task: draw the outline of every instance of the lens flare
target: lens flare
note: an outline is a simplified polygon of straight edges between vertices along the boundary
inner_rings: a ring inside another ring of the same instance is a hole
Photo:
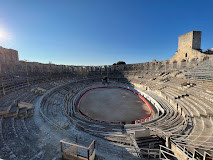
[[[8,29],[4,27],[0,27],[0,46],[4,45],[5,46],[9,46],[13,45],[14,41],[14,39],[11,33]]]
[[[9,38],[8,34],[4,29],[0,28],[0,41],[4,41],[8,39]]]

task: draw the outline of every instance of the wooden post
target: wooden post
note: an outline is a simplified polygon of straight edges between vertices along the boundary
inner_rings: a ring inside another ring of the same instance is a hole
[[[63,152],[62,142],[60,142],[61,146],[61,152]]]
[[[89,160],[90,156],[89,153],[89,149],[87,150],[88,154],[88,160]]]
[[[78,158],[78,147],[77,145],[76,154]],[[78,144],[78,140],[76,135],[76,144]]]

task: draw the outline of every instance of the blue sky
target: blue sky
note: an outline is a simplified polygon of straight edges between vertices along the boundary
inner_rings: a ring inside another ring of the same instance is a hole
[[[19,51],[19,59],[47,63],[51,62],[56,64],[79,65],[99,65],[112,64],[117,61],[122,60],[128,63],[138,63],[150,61],[154,59],[160,61],[168,59],[174,55],[178,44],[178,36],[193,30],[202,30],[202,42],[201,49],[213,48],[213,14],[212,10],[213,0],[204,0],[200,1],[194,0],[108,0],[0,0],[0,33],[5,33],[5,36],[0,41],[0,46],[15,49]]]

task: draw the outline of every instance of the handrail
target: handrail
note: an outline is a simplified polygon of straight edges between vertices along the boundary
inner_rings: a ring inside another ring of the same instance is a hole
[[[73,143],[67,142],[64,140],[60,140],[61,148],[62,156],[63,154],[63,152],[65,153],[64,154],[66,154],[70,155],[70,154],[63,151],[65,150],[68,148],[71,147],[77,147],[76,151],[74,150],[75,152],[71,154],[73,156],[81,158],[83,157],[85,159],[87,158],[89,160],[90,158],[93,154],[94,152],[95,154],[95,140],[93,140],[91,144],[90,143],[89,147],[85,147],[81,145],[78,145]],[[64,149],[63,148],[64,144],[66,145],[70,145]],[[80,148],[85,150],[82,150],[78,151],[79,149]],[[93,145],[93,149],[92,147],[93,150],[90,150]]]
[[[179,158],[177,159],[183,159],[181,157],[174,155],[173,155],[167,151],[171,151],[174,152],[172,150],[167,147],[160,145],[160,151],[170,155],[171,156],[178,158],[177,157]],[[192,157],[187,156],[189,155],[183,154],[185,152],[181,153],[178,154],[180,154],[187,157],[187,158],[191,159]],[[162,148],[168,150],[166,151],[162,150]],[[183,160],[185,160],[184,158]]]
[[[171,139],[171,143],[172,143],[176,146],[184,153],[191,158],[194,156],[189,154],[191,153],[189,152],[188,152],[178,144],[172,140]]]
[[[88,149],[88,147],[86,147],[72,143],[67,142],[63,140],[60,140],[60,142],[74,146],[86,149]]]
[[[90,148],[95,142],[95,141],[94,139],[88,148],[89,150]]]

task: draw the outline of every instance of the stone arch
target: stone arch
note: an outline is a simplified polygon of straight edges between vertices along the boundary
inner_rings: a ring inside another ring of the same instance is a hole
[[[209,58],[210,57],[206,56],[201,60],[204,61],[209,60]]]
[[[158,70],[162,68],[163,68],[162,62],[158,62],[157,65]]]
[[[177,61],[175,59],[173,62],[173,68],[176,69],[177,67]]]
[[[191,58],[191,62],[193,62],[197,61],[197,58],[193,58],[192,60]]]
[[[140,70],[140,64],[137,64],[136,66],[136,70]]]
[[[181,61],[181,67],[184,68],[186,67],[186,61],[187,60],[183,59]]]
[[[152,63],[152,70],[155,70],[155,63]]]
[[[190,62],[191,64],[192,65],[193,65],[197,64],[197,58],[193,58],[193,60],[192,58]]]
[[[140,66],[141,70],[144,70],[144,64],[141,64],[141,68]]]
[[[169,61],[167,61],[165,62],[165,66],[168,70],[170,65]]]
[[[144,65],[145,69],[148,70],[149,70],[149,63],[147,61]]]

